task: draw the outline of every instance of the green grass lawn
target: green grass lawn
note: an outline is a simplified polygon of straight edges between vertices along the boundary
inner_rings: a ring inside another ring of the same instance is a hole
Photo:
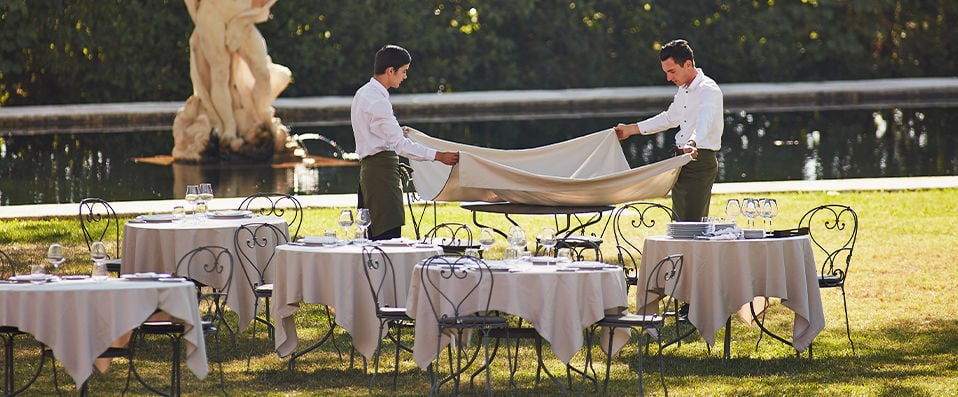
[[[697,334],[663,352],[670,395],[796,396],[815,395],[848,396],[917,396],[958,394],[958,282],[958,211],[954,211],[958,189],[893,192],[785,193],[770,195],[778,200],[782,212],[774,221],[774,228],[794,227],[805,210],[824,203],[850,204],[860,216],[859,236],[847,282],[848,303],[857,354],[853,354],[845,336],[840,292],[822,290],[826,327],[814,342],[815,359],[796,358],[794,350],[764,337],[756,349],[759,331],[733,320],[732,360],[721,360],[723,330],[710,351]],[[254,341],[249,333],[238,335],[236,345],[223,344],[227,389],[231,395],[366,395],[369,377],[358,357],[350,362],[349,336],[338,329],[335,341],[297,361],[296,370],[289,372],[286,360],[278,357],[261,331]],[[21,263],[41,260],[46,246],[55,240],[64,244],[72,256],[61,273],[89,273],[89,262],[76,219],[0,221],[0,247]],[[390,390],[392,356],[384,356],[374,395],[428,395],[428,377],[406,354],[401,359],[398,391]],[[633,342],[613,362],[609,395],[635,395],[637,381],[633,368],[638,350]],[[545,378],[535,386],[535,352],[527,343],[522,346],[518,379],[519,395],[555,395],[559,390]],[[164,339],[150,339],[137,356],[138,367],[155,382],[164,383],[168,352]],[[296,318],[302,347],[316,340],[328,329],[317,305],[306,305]],[[118,395],[126,378],[125,360],[118,360],[108,374],[95,374],[89,382],[94,395]],[[211,364],[210,376],[201,381],[183,367],[183,391],[189,395],[216,395],[219,387],[216,366]],[[337,208],[307,210],[301,235],[321,234],[325,228],[335,228]],[[22,380],[35,368],[37,352],[30,337],[19,337],[16,350],[17,380]],[[494,395],[509,395],[508,368],[503,356],[493,364]],[[662,395],[654,356],[645,357],[646,390],[649,395]],[[439,206],[439,220],[472,223],[471,214],[452,204]],[[793,315],[778,305],[772,309],[767,322],[787,334]],[[54,392],[49,363],[28,395],[49,395]],[[553,223],[552,217],[516,216],[529,234]],[[565,374],[565,367],[545,348],[545,362],[553,373]],[[56,375],[64,393],[75,393],[71,381],[60,366]],[[508,224],[503,217],[484,213],[478,221],[503,228]],[[722,214],[725,200],[733,195],[713,196],[712,215]],[[252,345],[254,352],[251,369],[246,371],[246,354]],[[500,239],[490,255],[497,258],[506,243]],[[466,383],[465,394],[481,394],[485,391]],[[607,258],[614,258],[612,244],[602,245]],[[581,351],[572,364],[581,366],[585,355]],[[148,394],[135,384],[132,395]],[[415,236],[408,224],[404,236]],[[595,348],[596,358],[605,357]]]

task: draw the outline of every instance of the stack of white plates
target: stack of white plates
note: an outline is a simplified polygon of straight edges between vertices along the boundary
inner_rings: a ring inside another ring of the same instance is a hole
[[[691,239],[697,236],[700,236],[710,231],[711,224],[706,222],[672,222],[667,225],[667,233],[670,237],[675,238]]]

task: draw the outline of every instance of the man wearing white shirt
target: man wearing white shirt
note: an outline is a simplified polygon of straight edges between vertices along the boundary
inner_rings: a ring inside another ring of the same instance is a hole
[[[359,208],[369,208],[371,221],[368,231],[371,239],[385,239],[399,237],[404,220],[401,173],[399,166],[399,156],[422,161],[436,160],[448,165],[455,165],[459,159],[459,152],[440,152],[409,140],[405,135],[394,114],[389,98],[388,88],[398,88],[406,78],[411,61],[410,53],[400,46],[388,45],[379,50],[375,55],[373,77],[355,93],[351,107],[351,122],[356,144],[356,152],[360,159]]]
[[[675,153],[691,153],[694,160],[683,167],[671,193],[673,209],[679,221],[699,221],[708,215],[712,186],[717,175],[718,167],[716,152],[721,149],[721,139],[724,127],[723,112],[723,95],[715,81],[705,75],[702,69],[696,68],[692,49],[685,40],[678,39],[665,44],[660,51],[661,66],[668,80],[679,87],[672,103],[667,110],[657,115],[634,124],[618,124],[614,129],[620,141],[634,134],[648,135],[679,127],[675,137]]]

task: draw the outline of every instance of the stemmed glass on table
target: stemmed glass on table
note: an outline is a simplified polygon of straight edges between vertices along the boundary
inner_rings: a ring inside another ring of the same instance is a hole
[[[490,228],[484,227],[480,230],[479,237],[479,243],[481,247],[482,251],[484,255],[495,243],[495,238],[494,231]]]
[[[754,227],[754,220],[756,216],[759,212],[759,207],[758,200],[751,198],[744,198],[742,204],[742,212],[748,220],[748,224],[750,227]]]
[[[102,281],[108,278],[108,274],[106,266],[106,261],[108,258],[106,247],[104,243],[99,241],[94,241],[90,247],[90,256],[94,263],[94,264],[91,276],[96,281]]]
[[[738,199],[733,199],[728,200],[726,205],[725,212],[727,216],[728,216],[732,223],[734,223],[737,216],[742,215],[742,210],[741,205]]]
[[[546,226],[540,233],[538,237],[539,244],[542,245],[545,251],[544,254],[547,256],[552,256],[552,248],[557,245],[556,231],[552,228]]]
[[[767,219],[767,225],[771,230],[772,221],[774,217],[778,215],[779,211],[776,199],[766,198],[761,203],[761,213],[763,218]]]
[[[355,222],[361,233],[361,238],[359,239],[361,243],[365,243],[369,241],[366,236],[367,230],[371,223],[371,220],[368,208],[359,208],[357,211],[357,217]]]
[[[338,223],[344,230],[345,236],[344,240],[349,240],[349,228],[353,225],[354,221],[353,214],[350,209],[343,209],[340,214],[339,218]]]
[[[196,208],[196,204],[199,199],[199,185],[187,185],[186,189],[185,198],[190,207],[190,210],[193,211],[195,217]]]
[[[210,183],[203,183],[198,185],[198,201],[205,203],[208,209],[210,203],[214,197],[213,191],[212,187]]]
[[[524,232],[522,228],[515,225],[511,227],[510,232],[507,238],[510,245],[515,254],[515,259],[520,258],[526,244],[526,237]]]
[[[65,260],[63,248],[59,243],[52,243],[48,249],[46,258],[49,263],[54,266],[55,269],[58,269],[60,264],[62,264]]]

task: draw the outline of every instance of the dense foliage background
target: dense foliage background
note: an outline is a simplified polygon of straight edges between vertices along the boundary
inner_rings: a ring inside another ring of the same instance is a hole
[[[719,82],[806,81],[955,75],[958,65],[958,48],[951,40],[958,36],[958,0],[686,0],[682,1],[586,0],[545,1],[519,0],[280,0],[272,9],[272,19],[258,26],[266,39],[273,61],[291,68],[295,82],[282,94],[287,97],[349,95],[370,76],[373,52],[388,42],[410,48],[414,58],[409,80],[403,85],[403,93],[505,89],[553,89],[587,87],[656,85],[664,82],[656,53],[659,45],[673,38],[688,38],[696,51],[698,65]],[[0,0],[0,105],[19,105],[143,101],[178,101],[190,96],[188,41],[193,25],[181,0]]]

